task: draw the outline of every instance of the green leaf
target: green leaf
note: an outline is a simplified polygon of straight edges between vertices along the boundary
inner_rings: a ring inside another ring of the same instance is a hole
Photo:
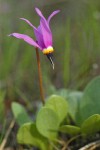
[[[64,125],[60,127],[59,130],[60,131],[64,133],[70,134],[71,135],[75,135],[80,133],[80,128],[76,126],[68,125]]]
[[[77,118],[78,120],[77,115],[79,113],[79,109],[81,98],[82,100],[83,93],[78,91],[73,91],[69,93],[68,100],[68,105],[69,105],[68,109],[69,113],[73,120],[77,123]]]
[[[100,114],[100,76],[98,77],[97,77],[88,84],[84,91],[83,97],[80,103],[80,112],[78,116],[80,125],[85,119],[86,119],[92,115],[96,114]]]
[[[100,115],[98,114],[96,114],[89,117],[89,118],[84,121],[81,127],[81,130],[83,134],[92,134],[97,132],[100,131]]]
[[[55,139],[57,135],[57,134],[56,130],[57,132],[59,125],[59,119],[57,115],[54,110],[46,107],[44,107],[38,112],[36,120],[36,125],[39,132],[44,136],[50,139]]]
[[[18,103],[14,102],[12,104],[12,111],[15,118],[18,124],[21,125],[28,122],[32,121],[28,115],[24,107]]]
[[[64,88],[61,89],[56,92],[56,94],[64,98],[65,99],[67,99],[69,95],[70,92],[71,91]]]
[[[53,95],[48,98],[46,103],[45,106],[54,110],[57,114],[59,118],[59,119],[61,123],[66,116],[68,111],[68,103],[67,102],[63,97],[55,95]]]
[[[47,142],[45,138],[39,133],[36,127],[35,123],[27,123],[23,125],[22,125],[19,130],[17,136],[18,143],[23,144],[34,146],[35,146],[41,149],[42,150],[47,150],[46,147]]]
[[[66,99],[66,100],[68,103],[68,112],[73,120],[74,121],[77,123],[78,118],[77,115],[79,113],[80,101],[82,100],[83,92],[78,91],[74,91],[63,89],[59,90],[57,92],[58,96],[59,95]]]

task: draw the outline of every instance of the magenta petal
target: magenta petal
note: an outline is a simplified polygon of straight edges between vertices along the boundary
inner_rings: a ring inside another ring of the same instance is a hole
[[[35,9],[37,13],[40,17],[44,23],[46,28],[47,28],[48,31],[50,31],[50,28],[47,21],[40,10],[37,8],[35,8]]]
[[[49,16],[47,22],[48,20],[48,25],[50,21],[53,16],[60,12],[60,10],[57,10],[55,11]]]
[[[43,40],[43,36],[42,35],[36,27],[32,25],[32,23],[28,20],[24,18],[19,18],[22,20],[23,20],[31,26],[34,30],[34,31],[36,38],[37,42],[38,40],[38,46],[39,44],[41,48],[42,46],[42,49],[46,47],[45,46]]]
[[[36,11],[39,16],[45,20],[46,20],[41,11],[37,8],[35,8]]]
[[[52,35],[49,25],[47,21],[40,10],[37,8],[35,8],[35,9],[37,13],[40,17],[41,18],[40,21],[40,25],[39,29],[40,27],[39,31],[40,29],[42,36],[43,34],[43,39],[45,46],[45,47],[52,46]]]
[[[43,42],[43,37],[41,33],[38,29],[34,29],[34,31],[36,38],[37,41],[39,46],[42,47],[43,50],[45,47],[44,40]]]
[[[24,18],[20,18],[20,19],[25,21],[27,23],[34,29],[36,29],[35,25],[34,27],[33,25],[30,21]]]
[[[43,20],[41,18],[40,22],[40,26],[42,33],[45,46],[45,47],[52,46],[52,34],[50,30],[49,32]]]
[[[13,36],[19,39],[22,39],[26,42],[31,45],[39,48],[40,49],[42,49],[32,38],[24,34],[14,33],[13,33],[8,36]]]

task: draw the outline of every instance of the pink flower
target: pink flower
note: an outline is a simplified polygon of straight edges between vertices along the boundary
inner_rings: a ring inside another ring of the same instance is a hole
[[[32,24],[30,21],[24,18],[19,18],[25,21],[27,23],[34,29],[34,33],[36,38],[36,41],[35,41],[29,36],[24,34],[14,33],[13,33],[8,36],[13,36],[17,38],[22,39],[29,44],[40,49],[46,56],[47,54],[47,56],[53,65],[54,65],[52,59],[52,53],[54,50],[52,44],[52,33],[50,27],[50,21],[52,17],[58,13],[59,13],[59,10],[54,11],[48,18],[46,21],[46,19],[43,15],[41,11],[37,8],[35,8],[35,9],[37,13],[40,17],[40,24],[37,28],[33,25]]]

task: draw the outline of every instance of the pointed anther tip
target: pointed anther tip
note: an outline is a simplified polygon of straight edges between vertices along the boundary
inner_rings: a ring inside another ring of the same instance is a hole
[[[47,54],[47,58],[48,58],[52,66],[52,67],[54,71],[54,67],[53,56],[52,54]]]

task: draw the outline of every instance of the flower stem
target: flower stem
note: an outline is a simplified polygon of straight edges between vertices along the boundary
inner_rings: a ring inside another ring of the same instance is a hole
[[[40,91],[41,99],[43,106],[45,104],[44,95],[43,87],[42,80],[41,66],[40,63],[40,58],[38,50],[38,48],[36,48],[36,52],[37,60],[38,69],[39,81]]]

